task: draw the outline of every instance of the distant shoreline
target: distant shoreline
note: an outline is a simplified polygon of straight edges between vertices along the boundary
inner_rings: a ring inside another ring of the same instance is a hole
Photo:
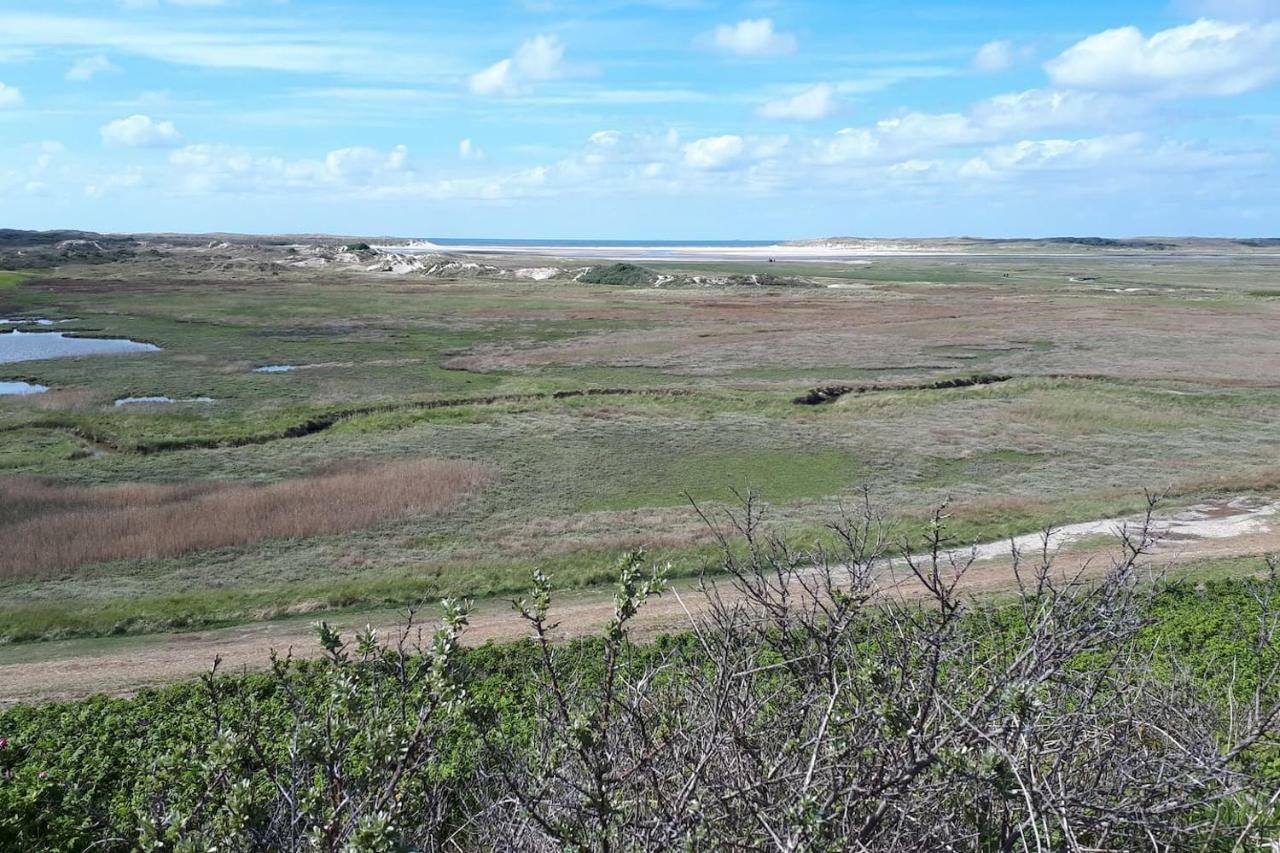
[[[752,261],[863,263],[876,259],[912,257],[1017,259],[1022,258],[1074,258],[1101,257],[1181,260],[1241,256],[1257,258],[1280,257],[1280,241],[1273,247],[1263,240],[1241,242],[1217,238],[1108,240],[1058,238],[1041,240],[991,240],[960,238],[915,239],[833,239],[771,243],[764,241],[640,241],[433,239],[375,246],[378,250],[400,254],[423,254],[434,253],[644,262],[679,261]]]

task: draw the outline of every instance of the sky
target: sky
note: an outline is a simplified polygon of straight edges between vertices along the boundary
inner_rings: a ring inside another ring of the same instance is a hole
[[[1280,235],[1280,0],[929,2],[638,0],[330,0],[0,0],[0,227],[135,231],[303,233],[460,237],[644,239],[792,239],[823,236]]]

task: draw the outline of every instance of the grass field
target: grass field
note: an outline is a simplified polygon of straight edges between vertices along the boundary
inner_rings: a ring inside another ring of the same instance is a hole
[[[805,537],[864,486],[907,522],[924,518],[931,505],[949,496],[959,535],[976,540],[1133,511],[1149,488],[1177,503],[1215,494],[1271,493],[1280,488],[1280,380],[1280,266],[1274,261],[1081,259],[900,259],[862,265],[774,264],[769,273],[808,277],[815,287],[639,289],[563,281],[441,280],[370,274],[294,271],[280,276],[149,267],[144,261],[25,275],[0,273],[0,317],[75,318],[64,331],[124,336],[162,346],[158,353],[0,365],[0,377],[48,384],[49,394],[0,398],[0,475],[7,500],[21,482],[63,494],[265,494],[342,467],[379,473],[326,494],[325,500],[357,525],[265,528],[263,535],[197,539],[159,549],[81,548],[78,557],[7,556],[0,586],[0,638],[12,641],[235,623],[318,609],[395,604],[434,594],[503,595],[524,588],[529,570],[542,565],[565,587],[607,581],[613,554],[641,544],[674,561],[677,573],[695,574],[710,554],[710,536],[685,495],[714,508],[751,488],[771,503],[770,518]],[[349,512],[388,482],[410,482],[425,459],[481,465],[488,474],[461,498],[423,511]],[[75,513],[27,506],[20,523],[9,500],[1,525],[30,524],[29,549],[73,536]],[[795,403],[808,389],[833,383],[866,388],[818,406]],[[115,407],[118,397],[213,398],[209,404]],[[933,383],[978,375],[1006,379],[972,387],[929,388]],[[703,272],[753,272],[746,264],[706,264]],[[292,373],[257,373],[255,367],[294,364]]]

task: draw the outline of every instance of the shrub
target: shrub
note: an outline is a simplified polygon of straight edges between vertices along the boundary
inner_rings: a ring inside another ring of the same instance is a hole
[[[900,544],[869,510],[833,524],[839,551],[800,551],[765,531],[752,501],[721,531],[727,583],[704,583],[707,606],[684,633],[649,644],[632,643],[628,626],[648,597],[666,594],[662,571],[634,552],[621,563],[612,621],[593,641],[556,643],[550,579],[540,573],[517,609],[530,626],[531,641],[463,651],[466,605],[446,601],[443,626],[430,635],[410,625],[390,642],[363,631],[349,642],[319,624],[320,661],[274,660],[267,675],[220,676],[136,697],[13,709],[0,718],[0,849],[454,850],[458,849],[1115,850],[1256,850],[1279,833],[1280,746],[1277,742],[1280,588],[1276,576],[1199,590],[1137,581],[1151,538],[1149,525],[1123,532],[1119,554],[1100,583],[1061,575],[1047,553],[1014,560],[1019,596],[1005,604],[969,600],[958,593],[972,560],[951,545],[940,510],[923,542]],[[729,548],[731,533],[745,537],[748,548]]]
[[[598,284],[630,286],[635,287],[651,285],[657,281],[658,275],[651,270],[640,266],[628,263],[617,263],[608,265],[601,265],[592,267],[578,277],[581,282]]]

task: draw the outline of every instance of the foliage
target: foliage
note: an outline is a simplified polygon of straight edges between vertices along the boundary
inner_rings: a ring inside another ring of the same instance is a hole
[[[593,266],[578,277],[578,281],[585,283],[597,284],[631,286],[647,286],[653,284],[657,279],[657,274],[651,270],[634,264],[626,263],[616,263],[608,265]]]
[[[1091,584],[1057,571],[1047,553],[1018,559],[1019,596],[1005,603],[968,600],[956,592],[971,561],[949,540],[946,512],[937,511],[922,541],[897,543],[869,509],[831,525],[838,547],[801,551],[764,529],[751,500],[717,527],[730,584],[708,582],[686,632],[647,644],[632,643],[629,628],[649,596],[666,595],[665,570],[637,551],[620,563],[613,618],[598,639],[558,643],[550,578],[540,573],[516,609],[531,627],[531,641],[463,650],[467,604],[448,600],[440,630],[423,632],[411,610],[404,632],[383,640],[368,629],[347,640],[321,622],[319,660],[273,659],[267,674],[212,672],[200,681],[136,695],[16,708],[0,713],[0,849],[355,850],[507,849],[1068,850],[1094,849],[1249,850],[1280,833],[1280,754],[1276,726],[1280,703],[1280,581],[1275,577],[1191,585],[1139,583],[1149,528],[1127,530],[1107,577]]]

